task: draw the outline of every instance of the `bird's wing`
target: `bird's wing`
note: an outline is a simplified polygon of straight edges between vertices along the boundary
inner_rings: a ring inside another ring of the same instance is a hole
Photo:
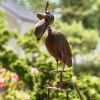
[[[60,44],[59,49],[60,49],[62,53],[65,53],[62,55],[72,57],[72,55],[70,47],[68,42],[63,34],[59,32],[59,33],[56,34],[57,40],[58,40]]]
[[[57,37],[57,41],[59,41],[58,44],[58,49],[61,55],[62,60],[64,64],[65,64],[69,67],[73,66],[72,65],[72,55],[70,47],[66,39],[62,33],[58,33],[60,34],[57,34],[56,39]]]

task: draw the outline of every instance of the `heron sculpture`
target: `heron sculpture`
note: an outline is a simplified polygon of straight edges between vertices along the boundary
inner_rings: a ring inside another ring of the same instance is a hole
[[[63,34],[63,33],[56,31],[51,29],[51,25],[54,21],[54,17],[53,14],[49,13],[51,12],[46,11],[49,4],[47,2],[45,13],[38,13],[37,16],[39,19],[38,23],[35,25],[35,30],[34,34],[36,37],[38,41],[39,41],[46,30],[48,31],[48,33],[45,39],[45,43],[46,47],[49,52],[55,59],[57,63],[57,71],[58,69],[58,61],[60,61],[64,63],[65,66],[65,64],[69,67],[73,66],[72,65],[72,55],[70,47],[68,42]],[[64,70],[64,65],[63,67],[63,72]]]
[[[67,72],[64,69],[64,65],[62,70],[58,70],[58,61],[60,61],[64,63],[65,66],[65,64],[69,67],[73,66],[72,65],[72,55],[70,47],[68,42],[62,32],[57,32],[59,31],[52,30],[51,26],[54,21],[54,17],[52,13],[51,15],[51,13],[47,11],[47,9],[49,5],[48,1],[46,4],[45,13],[38,13],[37,16],[39,19],[38,23],[35,25],[35,29],[34,34],[37,40],[38,41],[39,41],[47,29],[47,35],[45,39],[45,43],[46,47],[49,52],[55,59],[57,63],[57,70],[50,71],[52,72],[56,72],[60,73],[59,76],[60,74],[59,80],[56,85],[57,86],[52,87],[48,86],[50,87],[47,87],[48,91],[47,100],[50,100],[49,93],[50,93],[50,89],[53,89],[59,91],[63,91],[63,89],[66,90],[66,86],[70,86],[68,87],[73,86],[76,90],[79,95],[80,99],[81,100],[82,100],[81,94],[80,93],[77,87],[73,85],[73,83],[66,80],[63,80],[63,72]],[[68,100],[68,92],[67,90],[66,96],[66,100]]]

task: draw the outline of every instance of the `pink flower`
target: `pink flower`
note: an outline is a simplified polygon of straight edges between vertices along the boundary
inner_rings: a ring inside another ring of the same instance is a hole
[[[5,79],[4,78],[0,80],[0,89],[3,89],[5,86]]]
[[[38,73],[40,71],[36,68],[31,68],[31,73]]]
[[[75,75],[72,76],[72,81],[76,81],[77,80],[77,76]]]
[[[3,89],[5,87],[4,83],[0,83],[0,89]]]
[[[19,79],[19,77],[17,73],[13,73],[12,72],[11,77],[15,84]]]

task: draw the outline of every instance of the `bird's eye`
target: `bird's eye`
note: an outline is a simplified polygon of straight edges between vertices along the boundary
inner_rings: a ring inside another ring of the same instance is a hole
[[[47,22],[49,20],[46,19],[45,21]]]
[[[45,17],[45,21],[49,21],[50,20],[50,16],[46,15]]]

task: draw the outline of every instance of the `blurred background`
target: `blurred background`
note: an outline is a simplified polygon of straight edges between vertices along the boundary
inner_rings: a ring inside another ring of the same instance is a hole
[[[38,20],[35,13],[44,12],[46,0],[0,0],[0,100],[46,100],[47,94],[46,86],[51,85],[49,86],[55,85],[56,81],[57,81],[59,76],[52,74],[48,74],[48,71],[56,68],[56,62],[53,57],[49,54],[44,44],[45,34],[39,42],[37,42],[33,34],[34,30],[34,26]],[[72,51],[73,57],[73,68],[71,72],[67,72],[64,74],[64,78],[78,85],[79,89],[84,100],[100,100],[100,0],[48,0],[50,5],[48,10],[54,14],[55,18],[52,28],[63,32],[70,45]],[[58,92],[59,98],[56,98],[56,94],[55,91],[51,91],[51,100],[65,100],[65,93]],[[69,95],[70,100],[80,100],[76,92],[72,89]],[[59,67],[60,69],[62,65],[60,62]]]

